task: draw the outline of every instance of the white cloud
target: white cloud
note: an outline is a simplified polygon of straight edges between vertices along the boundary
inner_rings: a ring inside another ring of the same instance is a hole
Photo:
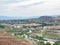
[[[54,15],[54,14],[60,14],[60,0],[26,0],[26,1],[22,1],[22,2],[8,3],[8,4],[4,4],[2,2],[3,6],[0,6],[0,15],[10,15],[10,16],[19,16],[20,15],[20,16],[42,16],[42,15],[50,15],[51,14],[51,15]],[[44,2],[40,4],[40,2]],[[37,5],[34,5],[34,4],[37,4]],[[37,3],[38,3],[38,4]]]
[[[13,9],[19,6],[22,6],[31,5],[35,3],[43,2],[47,0],[29,0],[27,1],[20,2],[9,4],[8,3],[9,6],[7,7]]]

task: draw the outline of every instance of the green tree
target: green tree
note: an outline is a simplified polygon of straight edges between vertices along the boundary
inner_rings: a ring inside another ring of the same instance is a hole
[[[0,25],[0,28],[5,28],[5,26],[4,25]]]
[[[48,43],[44,45],[52,45],[48,42]]]
[[[60,45],[60,41],[57,41],[57,43],[56,41],[54,45]]]

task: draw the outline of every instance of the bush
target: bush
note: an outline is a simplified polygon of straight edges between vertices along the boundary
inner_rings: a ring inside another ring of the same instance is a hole
[[[37,44],[35,45],[46,45],[42,42],[37,42]]]
[[[5,26],[4,25],[0,25],[0,28],[5,28]]]
[[[57,43],[56,41],[54,45],[60,45],[60,41],[57,41]]]
[[[48,42],[48,43],[44,45],[52,45]]]

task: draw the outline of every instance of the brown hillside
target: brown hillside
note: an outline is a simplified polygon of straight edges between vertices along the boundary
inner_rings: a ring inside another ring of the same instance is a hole
[[[30,45],[28,43],[20,39],[17,39],[8,35],[6,32],[0,32],[0,45]]]

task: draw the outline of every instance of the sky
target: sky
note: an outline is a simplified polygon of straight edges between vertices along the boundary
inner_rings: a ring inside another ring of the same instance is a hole
[[[59,15],[60,15],[60,0],[0,0],[0,16],[18,16],[16,17],[23,16],[21,17],[28,16],[26,17],[31,16],[44,16],[48,15],[46,16],[54,15],[52,16]]]

